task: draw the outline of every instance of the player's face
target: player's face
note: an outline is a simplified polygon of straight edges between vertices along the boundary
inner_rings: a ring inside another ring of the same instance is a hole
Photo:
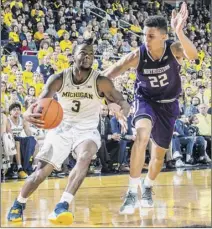
[[[157,28],[153,27],[146,27],[145,25],[144,30],[144,42],[146,47],[149,52],[153,52],[159,50],[157,49],[163,48],[165,40],[166,40],[167,36],[165,33]]]
[[[12,109],[10,113],[12,117],[19,117],[21,113],[21,110],[17,107],[16,107]]]
[[[74,58],[75,58],[75,62],[78,68],[85,69],[90,69],[92,67],[94,58],[93,46],[91,45],[79,45],[81,46],[77,48]]]

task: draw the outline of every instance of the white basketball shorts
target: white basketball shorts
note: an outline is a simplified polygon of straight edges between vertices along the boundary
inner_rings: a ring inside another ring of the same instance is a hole
[[[97,129],[88,129],[80,130],[73,127],[68,126],[64,124],[61,124],[61,125],[54,129],[48,131],[48,132],[45,138],[44,143],[39,152],[36,156],[36,159],[47,162],[53,165],[56,170],[60,170],[61,166],[64,161],[69,155],[71,152],[73,156],[76,160],[76,155],[74,151],[77,146],[81,143],[86,140],[90,140],[94,142],[97,146],[98,150],[101,146],[101,137]]]

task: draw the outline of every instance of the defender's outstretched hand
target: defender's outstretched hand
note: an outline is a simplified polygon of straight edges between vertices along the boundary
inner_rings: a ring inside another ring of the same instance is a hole
[[[188,13],[187,6],[185,2],[183,2],[183,5],[182,3],[181,8],[179,12],[177,14],[176,10],[174,10],[172,11],[171,26],[174,30],[177,33],[182,30],[185,24],[188,17]]]

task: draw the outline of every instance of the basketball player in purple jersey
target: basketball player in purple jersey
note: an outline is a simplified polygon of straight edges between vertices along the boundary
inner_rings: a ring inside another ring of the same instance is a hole
[[[183,3],[179,12],[173,11],[172,14],[171,25],[175,32],[179,40],[175,42],[167,41],[167,21],[161,16],[152,16],[146,19],[144,23],[144,44],[136,50],[125,56],[114,65],[103,72],[103,75],[112,78],[120,75],[130,68],[137,68],[137,75],[135,85],[135,102],[136,110],[134,116],[133,123],[137,131],[137,135],[131,153],[130,170],[129,187],[123,204],[120,209],[120,214],[133,214],[138,204],[138,186],[141,187],[142,198],[140,204],[142,207],[153,207],[152,192],[152,188],[154,181],[161,170],[164,161],[164,157],[171,141],[176,118],[179,114],[178,97],[181,91],[180,69],[183,58],[193,60],[198,58],[196,48],[188,38],[184,35],[183,28],[188,16],[187,5]],[[141,171],[144,164],[146,148],[151,136],[152,141],[151,154],[151,160],[149,164],[148,173],[145,179],[140,180]]]

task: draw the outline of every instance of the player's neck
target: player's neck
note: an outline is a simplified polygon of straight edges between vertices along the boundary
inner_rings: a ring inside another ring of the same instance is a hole
[[[18,124],[19,120],[19,116],[17,117],[11,116],[11,118],[14,124]]]
[[[73,68],[73,79],[74,83],[79,84],[83,83],[89,76],[91,71],[93,70],[91,69],[86,70],[88,69],[83,70],[85,69],[80,69],[75,66]]]
[[[161,58],[164,54],[166,46],[165,47],[165,42],[164,45],[160,47],[159,48],[154,50],[153,52],[153,50],[149,52],[152,58],[155,60],[161,59]]]

